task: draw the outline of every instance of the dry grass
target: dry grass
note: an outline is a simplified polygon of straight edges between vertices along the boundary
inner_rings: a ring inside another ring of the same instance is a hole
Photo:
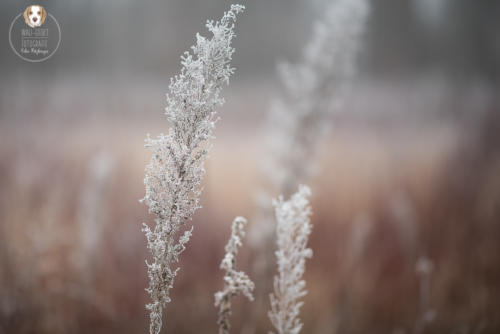
[[[374,127],[363,128],[341,123],[322,154],[320,173],[312,184],[313,230],[310,244],[315,253],[307,268],[308,295],[303,309],[304,333],[332,333],[336,327],[342,333],[389,333],[395,328],[411,329],[417,315],[418,284],[413,267],[418,255],[424,252],[436,262],[436,271],[432,278],[432,302],[439,315],[427,332],[446,332],[485,325],[485,334],[499,331],[500,287],[499,246],[500,160],[495,146],[481,145],[486,153],[478,155],[474,146],[463,145],[464,139],[459,128],[441,126],[429,127],[423,137],[419,130],[409,128],[396,134]],[[137,333],[147,327],[144,259],[147,255],[139,223],[148,220],[146,208],[137,201],[143,194],[143,168],[149,157],[141,145],[146,130],[156,126],[134,121],[117,123],[104,120],[97,126],[84,123],[69,122],[63,126],[43,126],[43,133],[33,131],[37,126],[2,127],[0,153],[0,333],[102,333],[106,332]],[[207,166],[208,170],[202,210],[195,215],[196,225],[190,247],[183,255],[183,266],[173,292],[176,303],[168,306],[168,332],[193,334],[201,329],[216,332],[216,312],[212,305],[213,294],[220,286],[219,265],[229,221],[237,214],[252,216],[251,195],[255,188],[259,141],[249,134],[240,135],[227,131],[218,137]],[[94,153],[103,149],[114,153],[116,162],[104,199],[105,217],[103,232],[91,270],[94,274],[89,285],[84,284],[75,267],[78,200],[84,185],[88,162]],[[362,212],[369,217],[374,227],[364,247],[363,254],[355,266],[346,262],[353,219]],[[416,216],[415,243],[410,249],[401,234],[391,205],[398,194],[404,194]],[[242,328],[249,306],[235,303],[233,326],[235,333]],[[270,327],[264,309],[256,331],[265,333]],[[253,255],[243,251],[241,267],[250,268]],[[46,248],[37,249],[33,241],[33,231],[40,240],[48,240]]]

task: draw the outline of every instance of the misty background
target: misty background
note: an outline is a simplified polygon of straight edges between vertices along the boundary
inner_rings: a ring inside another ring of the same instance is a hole
[[[98,1],[75,1],[47,1],[41,2],[60,23],[62,32],[62,43],[54,58],[39,64],[28,64],[15,56],[5,40],[5,46],[0,52],[2,71],[2,117],[20,113],[12,109],[13,99],[19,92],[19,87],[48,99],[47,88],[53,85],[61,85],[67,88],[100,90],[99,85],[111,88],[110,98],[119,91],[146,90],[152,85],[159,90],[166,91],[169,77],[179,71],[179,56],[193,44],[196,32],[205,33],[204,23],[206,19],[216,19],[230,3],[226,1],[166,1],[148,0],[140,2],[126,0]],[[464,93],[479,94],[498,84],[499,77],[500,41],[498,37],[500,6],[495,0],[476,2],[464,0],[388,0],[374,3],[360,60],[360,73],[378,89],[385,84],[399,86],[401,81],[415,83],[425,81],[423,86],[438,85],[460,96]],[[281,60],[296,61],[312,30],[312,23],[319,18],[327,3],[323,0],[302,1],[286,0],[257,1],[247,4],[246,14],[239,22],[238,37],[235,41],[234,66],[239,70],[233,80],[234,86],[256,81],[258,86],[269,84],[272,90],[276,88],[275,64]],[[6,32],[11,21],[30,2],[4,1],[1,6],[1,28]],[[131,112],[143,115],[159,111],[145,108],[127,108],[118,113]],[[55,111],[48,106],[37,109],[36,114]],[[109,113],[116,112],[115,108],[105,108],[99,112]],[[419,87],[434,92],[434,88]],[[454,110],[458,115],[464,110]]]
[[[332,131],[318,157],[319,172],[311,181],[314,231],[309,242],[315,256],[307,265],[308,295],[301,313],[306,333],[411,333],[419,313],[419,279],[414,266],[423,255],[433,263],[431,304],[438,314],[424,333],[496,333],[500,332],[500,4],[497,0],[374,0],[358,60],[358,71],[339,112],[332,116]],[[163,111],[170,77],[180,71],[180,55],[194,43],[197,31],[206,37],[205,20],[219,19],[232,2],[215,0],[75,0],[38,2],[60,23],[62,40],[57,53],[42,63],[27,63],[15,55],[8,43],[9,24],[31,1],[3,0],[0,4],[0,28],[3,44],[0,60],[0,333],[130,333],[147,332],[146,242],[140,228],[142,222],[153,222],[145,206],[137,201],[144,196],[144,168],[150,157],[143,145],[146,132],[155,135],[169,130]],[[330,2],[325,0],[242,0],[247,9],[237,20],[232,64],[237,70],[223,93],[227,103],[221,109],[214,146],[207,164],[202,206],[194,218],[194,235],[181,259],[182,267],[173,290],[173,302],[167,306],[166,332],[187,333],[216,330],[216,311],[213,305],[213,292],[220,288],[222,274],[218,267],[233,216],[245,215],[251,224],[263,142],[262,127],[271,101],[282,92],[275,68],[279,61],[297,62],[314,26]],[[237,301],[233,315],[234,333],[263,333],[270,329],[264,305],[254,329],[246,318],[253,306]],[[350,242],[360,238],[364,240],[359,262],[349,267]],[[242,253],[241,267],[249,269],[256,254],[249,248]],[[367,233],[355,226],[372,226]]]

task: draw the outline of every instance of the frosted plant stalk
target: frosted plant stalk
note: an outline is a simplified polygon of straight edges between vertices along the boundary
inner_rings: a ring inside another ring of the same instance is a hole
[[[254,288],[254,284],[244,272],[240,271],[236,271],[235,267],[238,248],[242,246],[242,240],[245,234],[244,228],[247,222],[245,218],[241,217],[236,217],[232,224],[231,231],[231,235],[225,247],[226,253],[221,263],[220,268],[226,271],[224,278],[225,284],[223,290],[219,291],[215,294],[215,306],[219,306],[219,317],[218,321],[219,329],[219,334],[229,334],[230,325],[229,318],[231,311],[231,298],[241,293],[253,302],[253,297],[252,292]]]
[[[234,36],[234,24],[237,14],[243,11],[244,7],[240,5],[232,5],[229,11],[224,14],[220,21],[207,21],[206,27],[212,34],[211,39],[196,34],[196,44],[191,48],[191,52],[185,52],[181,58],[182,69],[180,73],[171,79],[165,112],[171,124],[168,135],[162,135],[154,139],[147,137],[146,144],[152,151],[152,158],[146,167],[144,181],[146,192],[143,200],[149,208],[149,212],[156,216],[154,231],[144,224],[143,230],[147,239],[147,246],[152,255],[152,262],[147,264],[149,283],[147,290],[152,301],[146,307],[150,313],[150,334],[158,334],[161,330],[163,309],[170,300],[169,292],[172,287],[179,268],[175,268],[175,263],[179,261],[179,255],[183,252],[192,233],[192,229],[187,229],[185,225],[199,207],[202,179],[205,172],[204,163],[210,148],[208,140],[212,138],[216,120],[216,107],[222,105],[224,101],[220,96],[223,85],[227,84],[234,71],[230,64],[234,48],[230,45]]]
[[[418,216],[411,199],[407,191],[398,190],[393,193],[389,206],[389,208],[392,214],[394,221],[394,225],[404,246],[405,255],[409,257],[413,256],[417,250],[419,245]]]
[[[262,176],[267,190],[262,189],[258,205],[259,211],[250,233],[251,242],[261,247],[261,241],[267,240],[272,232],[272,209],[269,205],[272,197],[281,194],[287,199],[299,184],[305,183],[317,168],[314,160],[324,138],[328,132],[331,115],[339,109],[345,89],[351,81],[356,69],[356,58],[368,16],[369,10],[368,0],[335,0],[327,7],[324,17],[316,22],[309,42],[304,49],[300,60],[297,64],[281,63],[278,67],[278,73],[284,90],[283,95],[272,103],[264,128],[264,135],[268,148],[262,160]]]
[[[79,256],[78,261],[81,266],[81,276],[88,276],[91,270],[89,267],[91,261],[94,257],[102,232],[103,224],[105,215],[103,201],[106,194],[106,187],[113,168],[113,157],[109,154],[105,152],[100,152],[91,159],[89,167],[89,175],[82,194],[78,216],[80,245],[78,254]]]
[[[305,271],[305,260],[312,257],[312,250],[306,246],[312,227],[310,223],[311,208],[309,203],[310,189],[305,186],[300,186],[298,192],[293,195],[290,200],[286,201],[281,197],[274,203],[277,223],[276,227],[277,249],[276,253],[278,269],[278,273],[274,279],[274,291],[270,296],[271,309],[269,313],[269,317],[278,334],[298,334],[303,325],[298,317],[303,302],[299,300],[308,293],[305,289],[306,282],[302,278]]]
[[[314,170],[313,158],[328,129],[329,117],[338,107],[345,88],[355,72],[356,57],[368,12],[368,0],[336,0],[327,9],[324,18],[316,23],[311,40],[304,50],[301,61],[296,64],[282,63],[278,68],[285,95],[273,104],[268,117],[267,131],[271,145],[269,154],[264,166],[268,180],[277,192],[287,196],[311,175]]]
[[[356,68],[356,59],[369,11],[368,0],[332,0],[325,12],[325,16],[316,22],[313,33],[298,62],[294,64],[284,63],[277,67],[283,88],[283,94],[273,102],[269,110],[264,130],[266,149],[262,158],[261,172],[263,185],[258,194],[257,211],[249,233],[250,244],[257,249],[269,248],[273,239],[274,222],[271,198],[279,194],[287,198],[294,192],[298,185],[307,182],[316,169],[315,158],[329,129],[330,119],[334,111],[338,111],[345,90],[352,78]],[[272,262],[266,252],[260,251],[257,256],[254,276],[259,282],[264,282]],[[265,299],[265,295],[256,294],[256,303],[260,305]],[[259,318],[256,313],[253,318]]]
[[[349,273],[349,277],[355,271],[358,266],[364,255],[369,238],[373,231],[374,227],[374,223],[368,214],[362,212],[362,213],[357,214],[351,224],[351,233],[348,244],[348,249],[345,261],[347,265],[347,270],[345,270]]]
[[[430,304],[431,291],[431,276],[434,269],[434,264],[432,260],[426,257],[422,256],[417,260],[415,267],[415,271],[419,278],[419,315],[414,327],[413,333],[418,334],[422,333],[427,326],[435,319],[436,315],[436,311],[432,308]]]

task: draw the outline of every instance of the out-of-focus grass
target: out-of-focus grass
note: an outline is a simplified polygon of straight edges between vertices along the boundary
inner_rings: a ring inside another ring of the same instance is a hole
[[[309,292],[303,308],[304,333],[388,333],[399,327],[411,331],[418,313],[418,282],[413,266],[419,256],[425,255],[435,262],[432,284],[431,302],[438,316],[426,331],[438,333],[467,329],[472,332],[484,326],[483,334],[499,331],[500,263],[499,225],[500,217],[500,162],[495,117],[472,136],[457,122],[437,122],[416,126],[411,121],[390,124],[364,123],[337,115],[334,129],[321,154],[318,174],[312,181],[313,233],[310,241],[315,256],[308,262],[306,276]],[[150,153],[142,146],[145,132],[157,133],[168,126],[154,119],[135,117],[102,117],[98,115],[83,121],[71,120],[57,121],[55,114],[35,121],[11,121],[0,124],[0,333],[67,333],[110,332],[131,333],[144,332],[147,327],[146,300],[145,240],[140,228],[142,222],[152,222],[145,206],[137,201],[144,195],[143,172]],[[213,306],[213,292],[220,287],[222,274],[218,268],[231,221],[235,215],[246,215],[251,221],[253,209],[252,196],[258,185],[259,148],[264,145],[257,131],[221,122],[221,129],[208,162],[202,204],[194,219],[194,235],[182,257],[181,270],[173,290],[173,301],[167,308],[166,328],[171,333],[186,333],[216,330],[216,312]],[[113,170],[103,195],[103,231],[89,268],[90,282],[82,278],[79,265],[77,224],[80,199],[87,179],[89,162],[98,151],[111,152],[115,160]],[[370,229],[357,257],[353,259],[353,235],[358,217],[369,221]],[[249,333],[247,318],[252,304],[237,302],[234,311],[234,333],[244,329]],[[253,252],[245,248],[240,265],[251,273]],[[256,327],[258,334],[270,328],[264,307]],[[245,105],[246,111],[253,108],[247,104],[233,102],[230,106]],[[267,285],[257,281],[256,288]]]

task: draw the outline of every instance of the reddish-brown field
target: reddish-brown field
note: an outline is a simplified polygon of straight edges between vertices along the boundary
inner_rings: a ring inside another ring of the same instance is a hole
[[[315,257],[307,263],[306,281],[309,292],[302,310],[303,333],[412,333],[419,316],[419,277],[415,272],[415,261],[424,256],[433,261],[434,269],[430,277],[430,305],[436,313],[434,320],[424,329],[425,333],[498,333],[500,329],[500,130],[498,115],[492,112],[482,123],[471,129],[467,123],[438,121],[418,123],[391,119],[367,123],[353,117],[336,116],[334,128],[318,159],[319,172],[311,182],[314,227],[310,242]],[[153,221],[145,206],[137,201],[144,195],[143,176],[149,153],[142,145],[145,133],[165,131],[167,124],[159,114],[154,119],[128,115],[119,121],[116,115],[79,120],[67,119],[53,121],[53,115],[28,121],[14,120],[0,124],[0,333],[144,333],[148,327],[145,260],[148,255],[140,223]],[[202,204],[194,218],[194,234],[182,258],[171,304],[166,309],[166,333],[216,332],[216,310],[213,305],[213,293],[220,288],[222,272],[218,268],[233,216],[244,215],[252,222],[254,211],[253,196],[259,185],[258,162],[262,142],[257,127],[259,121],[243,113],[252,108],[247,106],[239,115],[223,119],[208,162]],[[96,194],[98,205],[94,206],[97,232],[90,250],[82,246],[82,198],[90,177],[90,161],[100,152],[104,152],[110,162],[110,171]],[[238,299],[233,310],[233,333],[265,333],[271,328],[267,318],[268,300],[260,298],[253,304]],[[252,276],[257,250],[246,242],[238,264]],[[270,277],[256,281],[256,294],[267,296]],[[239,119],[250,120],[250,127],[241,126]],[[229,102],[223,112],[228,112],[237,102]]]

